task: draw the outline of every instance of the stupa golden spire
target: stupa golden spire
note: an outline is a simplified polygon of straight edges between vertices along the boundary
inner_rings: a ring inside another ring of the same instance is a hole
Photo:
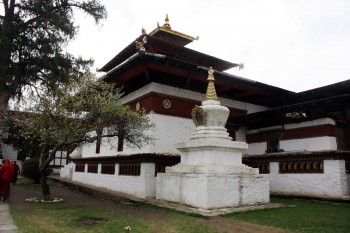
[[[165,27],[171,30],[171,27],[169,21],[168,14],[166,14],[165,22],[163,26],[164,27]]]
[[[215,88],[214,83],[215,79],[214,78],[214,71],[212,67],[210,67],[210,69],[208,71],[208,85],[205,98],[207,100],[218,100],[218,99]]]

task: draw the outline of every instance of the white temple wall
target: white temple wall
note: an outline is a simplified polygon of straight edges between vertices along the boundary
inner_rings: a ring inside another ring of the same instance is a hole
[[[324,136],[326,137],[320,137],[300,139],[286,140],[282,140],[278,143],[280,143],[280,149],[281,149],[285,151],[314,151],[331,150],[335,150],[337,149],[337,145],[336,138],[334,137],[330,137]],[[248,149],[245,154],[251,155],[255,155],[264,154],[267,148],[267,143],[265,142],[261,142],[257,143],[250,143]]]
[[[69,155],[71,157],[82,157],[83,147],[78,147],[74,149]]]
[[[94,157],[99,155],[97,154],[96,153],[96,142],[92,143],[86,144],[83,146],[82,146],[80,150],[81,150],[81,157]],[[91,136],[95,136],[96,134],[96,132],[91,132],[89,133]],[[79,151],[78,149],[77,151]]]
[[[96,154],[96,142],[85,145],[83,147],[80,154],[84,157],[113,156],[112,155],[120,154],[145,153],[180,153],[175,148],[174,144],[187,140],[190,138],[195,128],[194,122],[190,119],[178,117],[162,115],[154,113],[148,115],[151,121],[151,122],[155,123],[156,127],[154,132],[149,132],[155,137],[154,145],[151,144],[143,147],[142,149],[134,148],[128,148],[125,143],[123,152],[118,152],[116,145],[118,144],[118,138],[107,139],[103,139],[100,146],[100,153]],[[74,151],[74,155],[78,155],[80,150]],[[110,142],[106,141],[110,139]],[[111,144],[115,146],[111,147]]]
[[[266,152],[267,144],[266,142],[261,142],[257,143],[251,143],[248,145],[248,149],[245,153],[245,154],[250,155],[260,155],[265,153]]]
[[[191,136],[194,130],[195,130],[195,126],[192,120],[193,119],[189,119],[177,117],[154,114],[152,116],[152,121],[157,123],[155,136],[156,136],[156,145],[151,145],[152,151],[158,152],[171,153],[179,153],[179,151],[175,148],[175,144],[188,140]]]
[[[17,160],[17,152],[13,146],[8,144],[2,144],[1,147],[3,159],[12,160]]]
[[[155,169],[155,163],[141,163],[141,170],[139,176],[123,175],[119,175],[119,164],[116,164],[115,170],[115,174],[101,174],[101,164],[98,164],[98,173],[87,173],[87,163],[85,166],[85,172],[75,172],[75,164],[69,164],[61,169],[60,177],[85,184],[103,188],[124,193],[133,195],[137,197],[144,198],[154,198],[156,194],[156,176],[154,175]]]
[[[333,150],[337,150],[337,144],[336,137],[328,136],[322,136],[318,137],[296,139],[280,140],[279,143],[279,148],[287,152],[288,151],[312,151]],[[305,127],[309,127],[321,125],[335,125],[334,119],[326,118],[316,120],[298,123],[291,124],[287,124],[283,126],[284,130],[296,129]],[[263,142],[259,142],[249,143],[249,147],[246,154],[251,155],[255,155],[264,154],[267,148],[267,141]],[[250,130],[246,133],[253,134],[265,131],[282,129],[282,126],[273,126],[269,127],[252,130]]]
[[[236,135],[236,141],[245,142],[246,142],[246,128],[244,127],[240,127],[236,132],[235,137]]]
[[[152,122],[156,124],[156,131],[151,133],[155,136],[155,144],[146,146],[141,149],[133,148],[128,148],[125,144],[122,153],[117,151],[118,138],[108,139],[102,139],[100,147],[100,153],[96,154],[96,142],[85,145],[79,150],[78,148],[72,155],[76,157],[82,156],[83,157],[87,157],[110,156],[118,154],[145,153],[179,153],[176,149],[174,145],[175,144],[189,139],[194,131],[195,127],[191,119],[172,116],[162,115],[155,113],[148,114]],[[200,93],[168,86],[156,83],[151,83],[136,91],[127,95],[121,99],[121,102],[126,104],[151,92],[169,95],[199,101],[204,101],[204,95]],[[266,107],[222,98],[219,99],[222,105],[239,109],[245,110],[250,113],[266,110]],[[240,141],[245,141],[245,129],[241,129],[236,135],[239,142]],[[107,140],[109,140],[113,143],[108,143]]]
[[[290,194],[294,195],[327,196],[340,196],[349,195],[349,175],[345,171],[345,160],[324,160],[324,173],[299,173],[279,174],[279,162],[270,162],[270,190],[272,194]]]
[[[283,140],[280,141],[280,149],[282,149],[285,151],[297,151],[301,150],[310,151],[334,150],[336,150],[337,149],[337,145],[336,138],[332,137],[325,136],[323,137],[307,138],[303,139]]]

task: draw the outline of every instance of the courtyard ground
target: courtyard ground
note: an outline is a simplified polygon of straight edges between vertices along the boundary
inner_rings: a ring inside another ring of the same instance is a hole
[[[161,226],[167,226],[172,220],[172,216],[165,208],[153,208],[141,207],[131,200],[124,196],[116,197],[112,200],[103,195],[98,197],[71,189],[57,183],[50,182],[50,190],[52,197],[56,197],[63,198],[65,204],[71,207],[78,207],[82,206],[107,210],[112,210],[121,215],[139,219],[150,223],[155,222],[152,226],[155,232],[177,232],[170,229],[165,229]],[[247,233],[264,232],[275,233],[286,232],[282,229],[252,224],[244,222],[226,218],[219,216],[211,217],[196,219],[202,224],[204,224],[220,232],[225,232],[229,233],[234,232]],[[40,199],[41,195],[41,191],[40,186],[33,188],[29,188],[28,181],[20,178],[19,182],[11,187],[10,207],[25,217],[27,212],[29,213],[33,207],[32,203],[24,200],[35,197]]]

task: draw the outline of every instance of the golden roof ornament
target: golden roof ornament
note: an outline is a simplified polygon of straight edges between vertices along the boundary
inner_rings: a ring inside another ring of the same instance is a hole
[[[163,26],[163,27],[167,28],[171,30],[171,25],[170,27],[169,21],[168,14],[166,14],[165,22]]]
[[[214,71],[212,67],[210,67],[210,69],[208,71],[208,85],[205,98],[207,100],[218,100],[218,99],[215,88],[214,83],[215,79],[214,78]]]
[[[135,41],[136,49],[143,51],[145,51],[144,44],[144,42]]]

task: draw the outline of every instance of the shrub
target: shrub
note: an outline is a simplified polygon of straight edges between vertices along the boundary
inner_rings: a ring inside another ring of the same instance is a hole
[[[32,180],[36,183],[40,183],[40,179],[39,162],[39,158],[32,158],[28,160],[27,160],[23,163],[22,172],[23,176]]]

